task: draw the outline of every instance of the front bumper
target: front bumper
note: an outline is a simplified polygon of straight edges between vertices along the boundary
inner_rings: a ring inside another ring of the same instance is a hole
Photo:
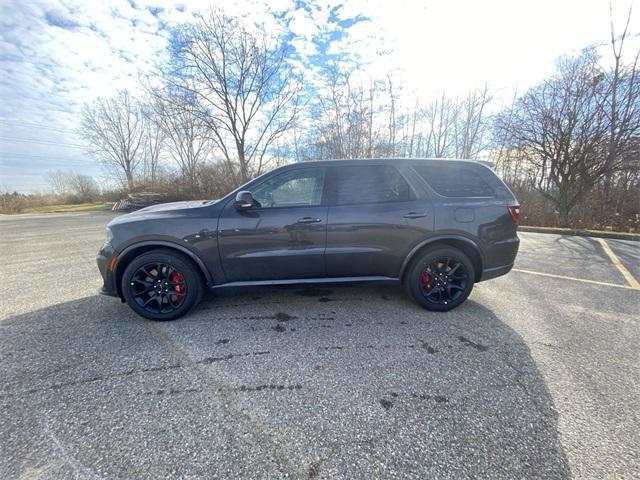
[[[117,298],[119,298],[119,295],[115,292],[106,290],[103,286],[98,292],[99,295],[112,297]]]
[[[109,264],[112,260],[115,254],[113,246],[106,242],[101,248],[96,257],[97,265],[103,281],[103,285],[99,292],[102,295],[117,297],[119,297],[115,283],[114,272],[109,272]]]

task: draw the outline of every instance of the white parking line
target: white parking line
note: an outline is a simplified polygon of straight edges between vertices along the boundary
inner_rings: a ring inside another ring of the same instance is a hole
[[[640,289],[640,284],[620,261],[615,253],[611,249],[605,240],[600,237],[598,240],[606,254],[608,255],[614,265],[621,273],[627,281],[632,288],[636,289]]]
[[[631,286],[615,284],[611,283],[585,279],[560,275],[546,273],[527,270],[513,268],[512,271],[529,274],[542,276],[561,279],[568,280],[604,286],[635,290],[640,290],[640,288]]]

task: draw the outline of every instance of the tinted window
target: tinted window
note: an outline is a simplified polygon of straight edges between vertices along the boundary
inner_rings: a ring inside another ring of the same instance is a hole
[[[335,169],[334,197],[338,205],[408,201],[411,197],[409,185],[395,167],[384,165],[365,165],[361,166],[340,167]]]
[[[260,207],[264,208],[300,206],[316,206],[321,204],[324,181],[324,169],[320,168],[309,168],[305,169],[298,169],[287,172],[272,178],[255,188],[252,192],[254,200],[258,202]]]
[[[438,194],[450,197],[479,197],[494,196],[495,192],[473,168],[456,165],[430,165],[414,165],[414,169],[421,175]]]

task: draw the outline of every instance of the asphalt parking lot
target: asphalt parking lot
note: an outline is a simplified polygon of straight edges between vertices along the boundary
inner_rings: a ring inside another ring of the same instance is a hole
[[[206,300],[189,316],[176,322],[156,323],[140,319],[116,299],[96,296],[100,281],[94,258],[111,214],[94,213],[0,218],[0,378],[0,478],[49,479],[92,478],[636,478],[640,477],[640,377],[639,332],[640,290],[633,288],[598,239],[524,233],[515,272],[477,286],[468,301],[455,311],[440,314],[423,311],[393,285],[236,290]],[[606,244],[629,274],[640,281],[640,244],[631,241],[607,240]]]

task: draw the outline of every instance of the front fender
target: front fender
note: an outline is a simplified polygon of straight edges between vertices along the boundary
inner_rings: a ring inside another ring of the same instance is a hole
[[[214,281],[212,276],[202,259],[193,251],[183,245],[170,240],[154,239],[156,240],[145,240],[139,241],[129,244],[125,247],[117,250],[116,254],[117,258],[111,277],[113,291],[118,293],[119,297],[123,297],[118,280],[121,276],[129,261],[139,254],[154,248],[164,248],[181,252],[194,261],[203,275],[208,286],[213,285]]]
[[[115,267],[117,271],[121,258],[126,258],[128,254],[142,247],[147,247],[151,246],[156,247],[163,247],[180,251],[185,254],[195,262],[202,271],[208,284],[212,283],[213,280],[211,275],[201,258],[194,252],[183,245],[175,242],[164,240],[147,240],[134,243],[125,248],[116,255],[119,257]]]

